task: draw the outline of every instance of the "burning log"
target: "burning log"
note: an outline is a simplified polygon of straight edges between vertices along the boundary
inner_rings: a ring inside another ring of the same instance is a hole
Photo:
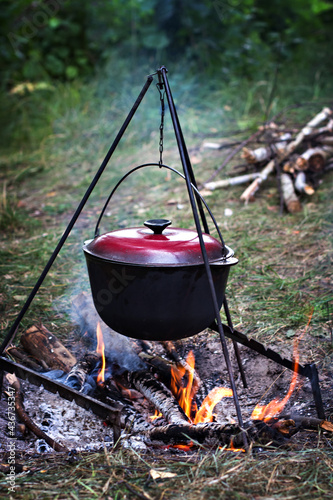
[[[176,363],[178,367],[183,367],[187,373],[191,373],[191,375],[193,379],[193,385],[196,391],[199,388],[200,384],[200,379],[196,372],[196,371],[192,365],[188,362],[188,356],[186,360],[181,357],[178,353],[176,349],[174,344],[170,341],[164,341],[163,345],[166,351],[169,355]]]
[[[6,376],[7,381],[15,391],[15,409],[17,414],[19,418],[38,438],[42,439],[51,447],[58,452],[68,452],[67,448],[61,445],[51,438],[32,421],[25,411],[22,400],[20,384],[15,374],[9,374],[9,372]]]
[[[294,213],[301,211],[302,208],[299,200],[295,192],[293,182],[290,176],[286,173],[282,173],[280,178],[281,182],[281,188],[283,200],[289,212]]]
[[[169,422],[175,424],[182,424],[189,421],[184,412],[180,407],[169,389],[168,389],[152,375],[146,371],[138,371],[129,374],[129,379],[136,389],[142,393],[155,407],[165,418]]]
[[[95,352],[88,352],[72,367],[65,379],[64,383],[73,387],[79,391],[83,390],[86,380],[87,376],[93,369],[97,363],[100,359],[100,355]]]
[[[57,337],[50,332],[42,325],[38,326],[33,326],[26,331],[21,337],[20,341],[25,350],[29,353],[36,359],[42,363],[44,368],[48,370],[53,369],[59,369],[65,372],[69,372],[70,370],[75,364],[77,360],[64,346],[57,338]]]
[[[171,444],[189,444],[193,441],[200,444],[211,446],[224,445],[228,447],[239,448],[244,448],[244,433],[249,442],[254,442],[262,444],[267,444],[271,443],[278,447],[287,442],[287,439],[278,431],[261,421],[252,421],[246,425],[245,431],[235,424],[205,423],[193,425],[189,424],[160,426],[150,430],[147,436],[152,442],[159,442]]]
[[[293,429],[297,431],[301,429],[310,430],[316,430],[321,429],[329,432],[333,432],[333,423],[329,421],[317,418],[311,417],[306,417],[299,415],[295,416],[287,415],[281,415],[275,423],[272,418],[272,425],[281,427],[285,422],[289,422],[293,434],[294,434]]]
[[[172,367],[173,367],[172,363],[164,359],[159,356],[154,356],[143,352],[139,353],[139,357],[148,364],[163,382],[165,385],[170,385],[172,374]]]

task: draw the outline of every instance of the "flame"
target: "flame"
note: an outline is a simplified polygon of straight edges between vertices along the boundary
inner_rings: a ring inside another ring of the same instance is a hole
[[[238,452],[242,452],[246,453],[246,450],[242,448],[235,448],[233,443],[233,439],[231,438],[230,444],[228,448],[223,448],[227,451]]]
[[[171,381],[171,390],[177,399],[179,404],[191,422],[195,424],[201,423],[212,422],[213,420],[213,410],[217,403],[224,397],[231,397],[233,394],[231,389],[219,387],[213,389],[204,400],[199,410],[197,408],[195,401],[195,397],[198,387],[198,381],[195,377],[195,358],[193,353],[191,350],[187,357],[186,361],[188,369],[182,366],[178,366],[171,369],[172,380]]]
[[[213,418],[213,410],[217,403],[224,397],[232,397],[233,393],[231,389],[222,387],[217,387],[210,391],[210,393],[206,397],[202,403],[200,408],[197,412],[194,419],[194,424],[201,423],[212,422]]]
[[[105,379],[105,369],[106,365],[105,356],[105,346],[103,338],[103,336],[100,324],[98,321],[96,329],[97,343],[96,352],[101,355],[102,359],[102,365],[97,377],[97,383],[100,384],[104,383]]]
[[[313,308],[309,316],[308,322],[303,332],[300,336],[295,338],[293,347],[294,369],[288,392],[285,397],[281,400],[274,398],[271,402],[266,405],[261,405],[257,404],[252,413],[251,419],[268,421],[271,418],[281,413],[284,408],[289,400],[297,385],[298,379],[299,357],[299,352],[298,348],[299,342],[304,336],[311,321],[313,312]]]
[[[179,404],[184,411],[187,416],[191,419],[192,410],[192,406],[197,389],[197,384],[193,384],[194,376],[194,372],[195,360],[194,355],[192,351],[190,351],[187,357],[188,370],[184,367],[180,365],[175,368],[173,366],[171,369],[171,390],[177,399]],[[197,410],[195,406],[194,411]]]
[[[158,412],[157,408],[155,411],[155,414],[148,417],[153,421],[156,420],[156,419],[161,417],[163,416],[161,412]]]

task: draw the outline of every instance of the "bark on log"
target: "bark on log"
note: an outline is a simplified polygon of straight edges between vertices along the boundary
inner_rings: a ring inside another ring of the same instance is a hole
[[[327,159],[333,156],[333,148],[329,146],[324,146],[322,147],[310,148],[298,157],[295,163],[296,170],[310,170],[314,172],[319,173],[323,171]]]
[[[259,175],[248,187],[243,193],[240,198],[240,199],[246,203],[248,203],[251,198],[259,188],[259,187],[263,181],[267,179],[267,178],[273,171],[275,167],[275,161],[276,160],[272,159],[259,174]]]
[[[214,182],[214,181],[211,182],[204,185],[205,188],[211,191],[216,190],[214,189],[224,188],[230,186],[242,184],[248,182],[257,178],[260,176],[260,172],[253,172],[255,173],[251,173],[233,177]]]
[[[259,163],[270,159],[272,155],[272,151],[271,148],[267,147],[260,147],[253,150],[245,147],[244,146],[241,156],[244,159],[250,164]]]
[[[42,325],[38,326],[33,326],[26,331],[21,337],[20,341],[25,350],[42,363],[45,369],[60,369],[67,373],[74,366],[77,361],[76,359],[57,338],[55,335],[50,332]]]
[[[13,388],[15,392],[15,409],[17,414],[19,418],[38,438],[42,439],[51,447],[58,452],[68,452],[69,450],[65,447],[57,442],[49,436],[41,429],[35,424],[27,414],[24,409],[21,395],[20,384],[15,374],[9,374],[9,372],[6,376],[7,381]]]
[[[64,382],[65,384],[69,385],[79,391],[83,390],[87,376],[94,368],[101,357],[98,353],[94,352],[88,352],[74,365],[68,373]]]
[[[295,192],[293,182],[290,176],[286,173],[282,173],[280,178],[281,182],[281,188],[283,199],[287,209],[291,213],[295,213],[301,211],[302,208],[299,200]]]
[[[163,382],[166,386],[170,386],[171,378],[172,368],[175,368],[172,363],[158,356],[154,356],[143,352],[139,353],[139,357],[148,364]]]
[[[325,107],[320,113],[318,113],[315,117],[310,120],[306,126],[302,128],[302,129],[297,135],[294,141],[290,142],[285,150],[285,154],[288,155],[293,152],[294,152],[297,147],[301,144],[306,137],[310,135],[319,124],[330,116],[332,112],[329,108]]]
[[[169,389],[168,389],[151,374],[145,371],[136,371],[138,372],[129,373],[129,381],[133,384],[135,388],[145,396],[165,418],[168,422],[176,424],[181,424],[188,421],[188,419],[183,410],[182,410]]]
[[[297,173],[294,184],[297,191],[302,193],[302,192],[308,195],[312,195],[315,191],[313,187],[307,183],[306,176],[305,172],[301,171]]]
[[[243,448],[248,443],[244,443],[244,433],[248,442],[256,442],[262,444],[272,443],[276,445],[281,445],[287,441],[285,437],[262,421],[251,421],[246,426],[245,432],[237,424],[229,424],[225,425],[217,423],[209,423],[192,425],[188,424],[178,425],[169,425],[157,427],[150,430],[146,437],[153,442],[156,441],[171,444],[190,444],[192,441],[209,446],[224,445],[228,447],[231,445],[236,448]]]
[[[26,354],[26,352],[14,346],[9,346],[6,350],[6,354],[13,358],[20,363],[32,369],[37,372],[39,372],[43,371],[43,369],[42,365],[38,359],[39,362],[37,363],[34,358]]]

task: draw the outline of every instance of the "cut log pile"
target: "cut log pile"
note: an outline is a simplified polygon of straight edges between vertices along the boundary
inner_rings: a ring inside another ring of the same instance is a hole
[[[248,147],[254,136],[253,134],[247,143],[243,140],[241,156],[246,163],[244,167],[247,173],[240,175],[220,180],[213,180],[225,165],[225,161],[204,184],[205,193],[216,189],[251,182],[239,198],[246,203],[253,201],[257,192],[261,186],[273,173],[277,174],[278,185],[281,201],[281,208],[283,204],[287,210],[292,213],[301,211],[302,207],[300,198],[304,195],[311,196],[320,184],[323,176],[333,165],[333,121],[332,110],[326,107],[299,130],[287,131],[285,127],[272,122],[259,129],[254,139],[262,144],[252,148]],[[204,147],[212,147],[212,143],[205,143]],[[231,160],[233,155],[229,154],[227,159]],[[236,155],[239,151],[239,146],[235,150]]]
[[[269,424],[255,420],[247,422],[242,430],[236,423],[216,422],[213,418],[202,422],[198,421],[182,408],[171,383],[173,371],[178,369],[184,376],[184,385],[190,377],[195,396],[200,386],[200,380],[192,364],[180,356],[174,345],[168,342],[159,343],[159,354],[155,354],[153,346],[146,341],[133,341],[133,348],[140,356],[140,370],[135,365],[134,371],[119,369],[113,361],[112,374],[96,386],[91,396],[112,407],[121,408],[117,415],[117,421],[110,417],[114,430],[114,441],[119,443],[121,428],[128,435],[140,435],[147,445],[159,446],[198,443],[202,446],[219,446],[245,448],[249,443],[272,444],[279,446],[284,443],[301,428],[320,428],[332,433],[333,427],[329,422],[309,418],[305,419],[299,418],[297,422],[288,416],[282,419],[274,418]],[[96,379],[101,366],[101,356],[93,351],[88,351],[78,359],[53,335],[42,325],[30,328],[21,338],[21,347],[7,349],[7,354],[22,363],[22,359],[34,359],[35,364],[47,359],[47,370],[51,368],[61,370],[66,382],[77,390],[83,391],[87,377]],[[40,438],[45,439],[56,451],[64,451],[64,447],[50,438],[34,424],[24,409],[20,385],[15,375],[7,374],[7,382],[15,389],[17,414],[22,423]],[[158,416],[155,420],[148,416],[153,414],[154,409]],[[215,387],[211,392],[217,393],[221,388]]]

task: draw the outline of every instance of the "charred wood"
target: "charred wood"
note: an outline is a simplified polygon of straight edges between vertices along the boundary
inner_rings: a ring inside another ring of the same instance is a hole
[[[165,418],[168,422],[177,424],[181,423],[188,422],[188,419],[184,412],[180,407],[170,390],[168,389],[150,373],[145,371],[137,371],[129,374],[129,380],[137,390],[141,392],[155,407]]]
[[[81,391],[84,387],[86,380],[87,376],[94,368],[101,357],[98,353],[94,352],[88,352],[74,365],[68,373],[64,382],[65,384],[73,386],[76,390]]]
[[[14,358],[14,360],[19,362],[32,369],[37,372],[43,371],[43,369],[42,365],[38,362],[31,356],[27,355],[28,354],[21,349],[14,346],[9,346],[6,350],[6,354],[10,357]]]
[[[162,426],[151,429],[147,435],[148,440],[171,444],[188,444],[194,441],[195,442],[203,445],[212,446],[224,445],[228,447],[244,448],[244,430],[235,424],[204,423],[193,425],[189,424],[177,425],[170,425]],[[287,442],[286,438],[277,431],[261,421],[252,421],[246,425],[245,433],[247,439],[250,443],[265,444],[271,444],[279,446]]]

